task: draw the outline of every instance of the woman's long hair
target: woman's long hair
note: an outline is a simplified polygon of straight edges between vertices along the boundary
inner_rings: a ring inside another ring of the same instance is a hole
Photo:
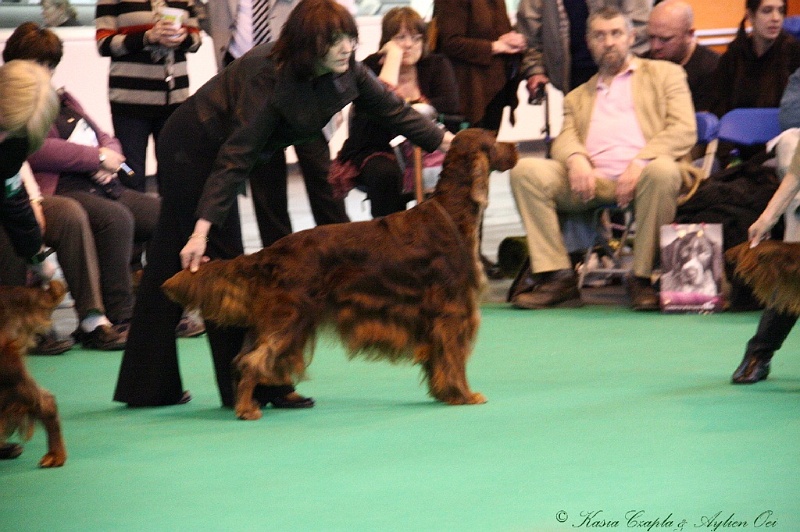
[[[333,0],[302,0],[292,11],[271,53],[279,68],[290,68],[299,79],[307,80],[313,77],[317,64],[326,54],[335,41],[344,36],[358,40],[358,27],[353,17],[345,7]]]

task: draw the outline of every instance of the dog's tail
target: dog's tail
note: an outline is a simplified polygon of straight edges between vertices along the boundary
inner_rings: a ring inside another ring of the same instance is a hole
[[[216,260],[203,265],[193,274],[186,268],[166,281],[161,287],[169,298],[188,309],[198,309],[204,318],[225,326],[250,326],[253,312],[251,301],[253,275],[243,275],[240,264],[241,260]]]
[[[800,244],[766,240],[751,248],[748,241],[727,250],[726,255],[728,261],[736,263],[736,274],[753,289],[754,295],[764,304],[779,311],[800,315],[800,259]]]

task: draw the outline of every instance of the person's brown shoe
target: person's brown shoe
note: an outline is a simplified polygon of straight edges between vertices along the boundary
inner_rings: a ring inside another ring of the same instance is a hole
[[[573,270],[565,269],[539,274],[535,274],[540,282],[534,283],[531,290],[516,294],[512,298],[511,302],[514,307],[522,309],[534,309],[576,307],[583,305],[577,283],[577,276]]]
[[[64,353],[72,348],[75,342],[71,337],[63,339],[59,338],[55,330],[52,327],[47,333],[36,335],[36,344],[29,353],[31,355],[39,355],[48,356],[59,355]]]
[[[630,297],[632,309],[640,311],[648,311],[659,310],[660,306],[660,301],[659,294],[653,286],[649,278],[634,276],[628,278],[628,292]]]
[[[127,330],[123,331],[116,329],[111,325],[100,325],[91,332],[87,333],[79,326],[76,331],[71,334],[76,341],[81,343],[84,349],[88,349],[108,351],[125,350],[127,339]]]

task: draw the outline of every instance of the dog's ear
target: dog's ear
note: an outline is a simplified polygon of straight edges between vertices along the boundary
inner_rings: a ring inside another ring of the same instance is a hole
[[[473,201],[485,208],[488,204],[489,175],[490,169],[487,158],[482,154],[476,156],[473,168],[472,177],[473,177],[470,192],[470,196]]]
[[[509,170],[515,166],[518,159],[518,152],[515,144],[504,142],[497,142],[495,133],[488,130],[476,130],[480,136],[480,147],[486,152],[491,170],[498,171],[504,171]]]
[[[511,170],[516,164],[518,160],[518,151],[515,144],[504,142],[495,142],[492,146],[489,155],[490,164],[492,170],[501,171]]]

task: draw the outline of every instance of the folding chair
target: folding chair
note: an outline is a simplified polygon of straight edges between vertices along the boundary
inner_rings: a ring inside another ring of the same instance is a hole
[[[707,112],[697,112],[696,116],[698,144],[704,144],[706,148],[701,168],[703,173],[703,178],[707,178],[711,173],[713,166],[718,144],[719,128],[719,120],[713,113]]]
[[[578,288],[581,288],[592,278],[604,283],[612,279],[625,277],[630,271],[628,257],[633,253],[629,241],[634,231],[634,219],[632,207],[621,208],[616,205],[606,205],[595,209],[592,213],[592,226],[595,230],[594,239],[585,251],[583,261],[578,268]],[[602,257],[598,256],[598,261],[607,260],[606,264],[593,263],[593,256],[598,250],[603,252]],[[611,217],[616,214],[620,214],[623,220],[621,224],[614,224]],[[620,231],[620,236],[614,239],[614,231]]]
[[[595,230],[594,238],[586,250],[583,261],[578,270],[578,287],[582,288],[589,277],[599,278],[603,281],[618,277],[625,277],[629,272],[627,257],[633,253],[629,241],[635,229],[633,212],[631,208],[622,209],[615,205],[603,205],[592,212],[592,226]],[[704,178],[710,175],[718,143],[719,121],[713,113],[702,112],[696,113],[698,144],[705,144],[706,148],[702,167]],[[595,266],[592,262],[592,255],[598,250],[603,251],[607,264]],[[616,225],[610,222],[613,214],[622,215],[622,223]],[[614,230],[620,233],[619,239],[614,239]]]

